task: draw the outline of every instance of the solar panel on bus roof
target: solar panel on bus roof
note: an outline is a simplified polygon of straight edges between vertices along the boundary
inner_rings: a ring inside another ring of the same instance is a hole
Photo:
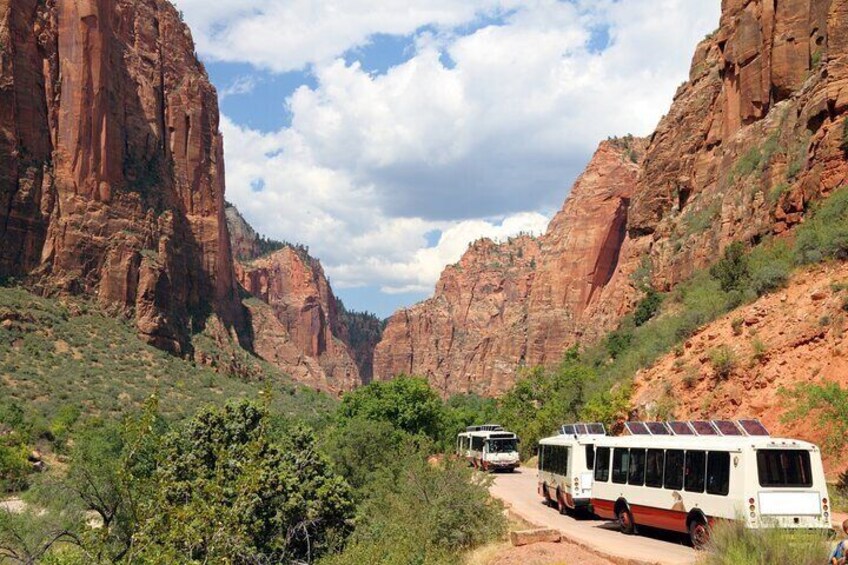
[[[770,436],[769,432],[759,420],[755,419],[744,419],[737,422],[743,430],[750,436]]]
[[[586,425],[584,424],[576,424],[575,427],[575,432],[579,435],[585,435],[587,432]]]
[[[606,435],[606,433],[604,425],[600,423],[593,423],[587,425],[588,433],[594,435]]]
[[[625,425],[628,431],[633,435],[651,435],[646,425],[642,422],[626,422]]]
[[[701,436],[714,436],[719,435],[718,431],[715,427],[712,422],[708,421],[691,421],[690,423],[692,427],[697,434]]]
[[[572,435],[575,433],[575,429],[574,425],[563,425],[561,429],[562,434],[567,435]]]
[[[716,427],[723,436],[741,436],[745,434],[743,432],[735,422],[728,420],[714,420],[713,422]]]
[[[684,436],[685,435],[695,435],[695,432],[692,428],[688,422],[680,421],[672,421],[668,423],[669,427],[674,435]]]
[[[670,431],[664,422],[646,422],[646,426],[652,435],[670,435]]]

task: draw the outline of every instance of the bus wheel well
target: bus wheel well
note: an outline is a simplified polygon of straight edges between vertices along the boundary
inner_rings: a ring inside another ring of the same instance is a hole
[[[619,498],[616,502],[614,508],[614,512],[617,514],[629,508],[629,506],[626,500],[622,498]]]
[[[705,525],[708,525],[708,521],[703,513],[700,509],[694,509],[689,512],[686,521],[686,525],[687,529],[695,522],[700,522]]]

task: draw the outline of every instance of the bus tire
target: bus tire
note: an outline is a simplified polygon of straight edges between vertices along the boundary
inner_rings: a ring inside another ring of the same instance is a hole
[[[709,542],[710,538],[710,530],[706,520],[701,515],[696,515],[689,519],[689,525],[688,530],[691,544],[695,549],[700,550],[704,549]]]
[[[626,503],[622,503],[616,513],[616,517],[620,530],[623,534],[630,535],[635,533],[635,524],[633,515]]]
[[[556,497],[556,503],[559,514],[568,514],[568,508],[562,495],[561,491],[557,488]]]
[[[548,487],[546,483],[543,483],[543,497],[545,505],[549,507],[554,507],[553,502],[550,497]]]

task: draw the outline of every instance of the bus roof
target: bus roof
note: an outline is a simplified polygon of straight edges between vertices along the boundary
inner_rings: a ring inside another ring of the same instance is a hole
[[[672,449],[699,449],[725,451],[739,451],[750,448],[755,449],[798,449],[814,451],[819,451],[818,447],[811,443],[796,439],[759,436],[669,436],[631,435],[625,436],[595,438],[594,442],[597,447],[622,447]]]
[[[592,435],[584,435],[563,434],[546,438],[539,441],[539,444],[544,445],[591,445],[597,443],[600,439],[610,436]]]

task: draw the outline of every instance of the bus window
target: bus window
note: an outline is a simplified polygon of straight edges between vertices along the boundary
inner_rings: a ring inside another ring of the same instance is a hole
[[[596,457],[594,473],[594,477],[595,481],[606,482],[609,480],[610,462],[610,448],[606,447],[599,447],[596,452]]]
[[[613,483],[622,484],[626,484],[629,470],[629,450],[625,448],[615,448],[613,456],[612,477]]]
[[[478,436],[474,436],[473,438],[472,436],[471,446],[471,450],[476,451],[482,451],[483,447],[483,438]]]
[[[545,453],[546,445],[539,445],[537,466],[540,471],[545,471]]]
[[[666,453],[665,462],[664,485],[665,489],[680,490],[683,488],[684,464],[684,452],[681,450],[668,450]]]
[[[661,488],[663,484],[664,450],[651,449],[647,451],[646,463],[645,484],[647,487]]]
[[[730,454],[726,452],[709,452],[707,462],[707,479],[706,490],[708,494],[727,496],[729,492]]]
[[[808,451],[800,450],[759,450],[757,456],[759,482],[762,487],[811,487],[813,483],[811,470],[810,455]]]
[[[585,447],[586,465],[588,470],[594,470],[595,450],[593,445],[586,445]]]
[[[562,446],[558,447],[560,453],[559,467],[557,473],[561,475],[567,475],[568,471],[568,466],[569,452],[567,447]]]
[[[685,460],[685,476],[684,487],[687,492],[704,492],[705,483],[706,453],[702,451],[687,450]]]
[[[644,483],[646,449],[630,449],[630,455],[629,474],[628,483],[631,485],[635,485],[642,486]]]

